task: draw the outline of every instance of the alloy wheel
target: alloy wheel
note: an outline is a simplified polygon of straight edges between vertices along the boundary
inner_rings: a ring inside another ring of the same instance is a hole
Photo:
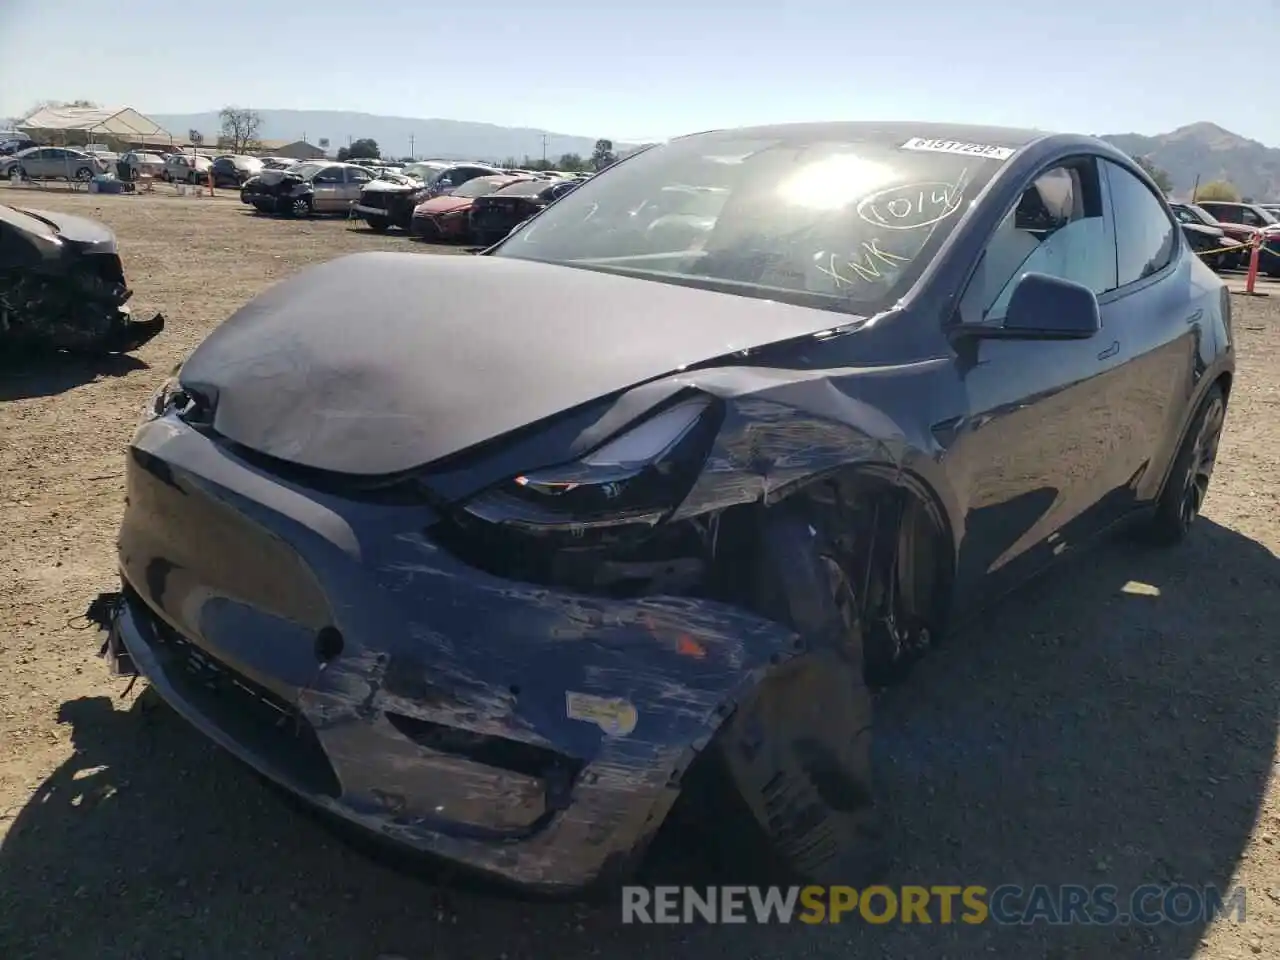
[[[1225,415],[1225,405],[1222,397],[1215,397],[1206,409],[1195,438],[1184,481],[1184,488],[1180,506],[1179,517],[1184,527],[1189,527],[1200,513],[1214,469]]]

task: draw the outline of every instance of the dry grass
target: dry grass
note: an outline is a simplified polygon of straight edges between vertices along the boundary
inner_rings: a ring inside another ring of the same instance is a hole
[[[1280,466],[1280,299],[1237,300],[1240,370],[1207,517],[1186,547],[1168,554],[1109,544],[1016,597],[950,643],[880,705],[880,747],[898,857],[894,883],[1111,883],[1125,889],[1143,882],[1242,883],[1248,887],[1248,920],[1243,926],[1124,928],[867,927],[856,921],[829,928],[620,928],[613,909],[527,905],[434,888],[365,861],[280,802],[244,770],[165,711],[147,713],[94,659],[98,637],[75,620],[93,596],[116,585],[112,543],[120,511],[122,453],[140,407],[161,377],[219,322],[271,282],[312,263],[360,249],[430,249],[329,221],[295,223],[252,217],[234,201],[76,196],[50,191],[38,197],[43,206],[100,218],[117,231],[139,311],[164,310],[171,326],[133,362],[0,375],[0,646],[6,665],[0,680],[0,957],[371,958],[386,951],[414,958],[758,957],[1081,958],[1280,956],[1280,821],[1274,792],[1280,621],[1280,510],[1276,480]],[[1160,596],[1136,596],[1121,589],[1128,580],[1155,585]]]

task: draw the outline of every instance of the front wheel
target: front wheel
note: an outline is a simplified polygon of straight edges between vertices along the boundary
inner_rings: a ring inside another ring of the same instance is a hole
[[[859,884],[875,877],[884,866],[884,850],[874,800],[871,755],[872,696],[863,675],[862,631],[855,592],[832,544],[820,533],[802,506],[772,508],[762,527],[757,575],[762,613],[796,631],[800,650],[792,659],[775,667],[738,705],[691,772],[686,788],[699,833],[710,838],[716,858],[738,876],[786,878],[802,882]]]
[[[312,202],[310,197],[300,197],[288,200],[287,205],[288,215],[297,218],[307,218],[311,216],[313,212]]]
[[[1174,545],[1184,540],[1201,511],[1214,469],[1226,411],[1226,397],[1220,385],[1215,384],[1208,392],[1179,449],[1148,530],[1150,539],[1161,545]]]
[[[84,167],[77,170],[74,175],[76,181],[83,183],[90,180],[94,177],[94,173],[90,168]]]

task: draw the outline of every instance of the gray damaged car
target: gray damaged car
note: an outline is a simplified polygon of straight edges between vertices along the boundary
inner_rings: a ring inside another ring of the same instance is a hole
[[[271,289],[218,327],[159,392],[130,446],[118,558],[123,581],[104,651],[117,670],[140,673],[193,725],[267,777],[321,809],[384,839],[540,891],[567,891],[628,874],[666,821],[692,819],[729,854],[818,882],[856,882],[881,855],[870,753],[874,686],[901,682],[947,627],[1122,521],[1167,544],[1188,535],[1210,483],[1234,373],[1230,296],[1189,247],[1159,190],[1130,158],[1096,138],[973,127],[831,123],[719,131],[681,138],[630,156],[543,210],[479,257],[366,253],[320,265]],[[715,207],[672,218],[670,184],[715,194]]]
[[[49,350],[96,354],[127,353],[137,349],[157,336],[164,329],[165,319],[160,313],[147,320],[135,320],[127,303],[133,294],[126,283],[114,233],[98,222],[66,214],[0,205],[0,355]]]

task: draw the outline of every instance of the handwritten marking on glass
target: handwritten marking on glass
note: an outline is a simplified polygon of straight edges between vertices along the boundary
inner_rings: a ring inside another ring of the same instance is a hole
[[[853,285],[855,280],[841,273],[841,266],[853,271],[857,278],[868,282],[882,278],[881,265],[892,267],[910,262],[910,258],[900,256],[880,249],[878,239],[862,242],[860,252],[852,259],[847,260],[841,265],[837,263],[837,255],[820,253],[815,256],[815,266],[819,272],[832,278],[838,288]],[[821,262],[825,257],[825,264]]]
[[[955,184],[943,182],[925,182],[887,188],[870,195],[859,202],[857,212],[861,219],[875,226],[897,230],[917,229],[938,223],[958,210],[962,201],[965,178],[963,173]]]

